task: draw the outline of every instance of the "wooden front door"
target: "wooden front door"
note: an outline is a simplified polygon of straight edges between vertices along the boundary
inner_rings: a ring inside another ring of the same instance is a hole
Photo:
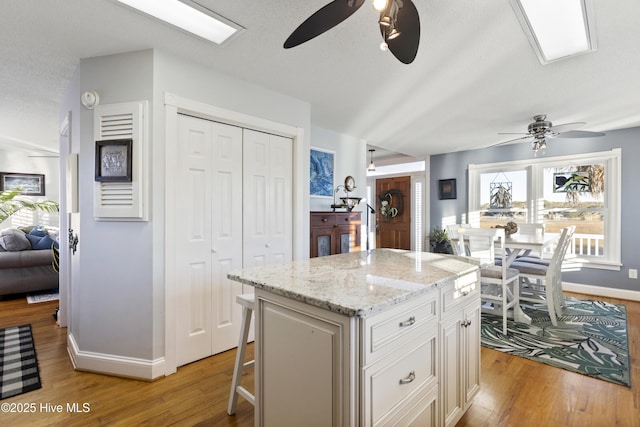
[[[399,177],[380,179],[376,179],[376,196],[377,194],[376,219],[377,228],[376,237],[376,246],[380,248],[411,249],[411,176]]]

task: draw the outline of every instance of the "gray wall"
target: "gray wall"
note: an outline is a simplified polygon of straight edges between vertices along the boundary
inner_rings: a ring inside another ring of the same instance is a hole
[[[80,283],[74,283],[72,306],[72,325],[77,325],[73,333],[80,351],[115,355],[146,359],[151,359],[153,320],[152,289],[152,251],[154,236],[151,222],[115,222],[94,220],[93,204],[94,196],[94,164],[95,144],[93,130],[94,111],[81,108],[80,114],[79,193],[80,229]],[[100,96],[100,105],[153,99],[153,51],[147,50],[138,52],[85,59],[80,62],[80,92],[97,91]]]
[[[553,139],[549,141],[546,152],[547,157],[603,151],[618,148],[622,148],[622,176],[621,255],[623,266],[620,272],[584,268],[580,271],[563,273],[563,281],[581,284],[628,290],[640,290],[640,280],[628,279],[628,268],[640,268],[640,259],[637,254],[639,249],[640,233],[637,218],[640,207],[637,185],[640,179],[640,169],[636,161],[640,158],[640,127],[621,130],[607,132],[604,137],[583,139]],[[457,222],[461,222],[461,215],[466,214],[468,210],[468,177],[467,170],[468,164],[478,164],[527,159],[533,157],[529,144],[523,143],[483,149],[431,156],[431,177],[430,188],[431,192],[430,217],[432,226],[441,225],[443,218],[455,217]],[[439,179],[457,178],[457,200],[438,200],[437,183]]]

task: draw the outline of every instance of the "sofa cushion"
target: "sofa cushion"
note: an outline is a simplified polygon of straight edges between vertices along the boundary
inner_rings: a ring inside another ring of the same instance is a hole
[[[24,233],[22,231],[15,229],[4,229],[0,234],[0,245],[8,252],[21,251],[31,249],[31,244]]]
[[[6,269],[20,269],[37,266],[47,266],[53,271],[54,271],[52,267],[53,255],[52,251],[42,251],[26,250],[28,251],[10,252],[4,252],[0,258],[0,277],[5,278]],[[0,285],[3,285],[3,280],[0,280]]]

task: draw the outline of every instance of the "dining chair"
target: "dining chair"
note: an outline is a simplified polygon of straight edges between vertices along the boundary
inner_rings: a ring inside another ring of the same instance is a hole
[[[569,226],[562,229],[560,237],[551,259],[547,265],[533,262],[527,262],[516,259],[510,266],[519,270],[520,274],[520,289],[519,300],[524,301],[546,304],[552,324],[557,327],[557,322],[562,313],[562,309],[564,306],[564,297],[562,287],[562,280],[561,276],[562,264],[565,258],[568,248],[572,241],[575,226]]]
[[[544,236],[545,228],[545,224],[539,223],[524,223],[522,224],[518,224],[518,233],[524,235],[540,236]],[[537,254],[538,253],[531,254],[531,250],[529,250],[520,256],[536,256],[541,259],[543,258],[543,253]]]
[[[458,251],[460,247],[458,240],[459,239],[458,232],[458,228],[469,228],[472,226],[469,224],[452,224],[445,226],[445,228],[449,237],[451,247],[454,255],[468,255],[465,250],[464,254]]]
[[[458,250],[461,255],[468,251],[469,256],[480,260],[481,302],[481,309],[483,313],[502,314],[503,334],[507,335],[507,315],[509,309],[515,309],[518,303],[519,287],[519,270],[506,267],[505,234],[504,229],[498,228],[488,229],[459,227],[458,232]],[[496,257],[501,261],[499,265],[496,264]]]

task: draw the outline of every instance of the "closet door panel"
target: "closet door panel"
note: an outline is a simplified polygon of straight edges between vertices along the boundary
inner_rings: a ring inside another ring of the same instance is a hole
[[[211,172],[210,167],[211,147],[210,140],[211,136],[210,125],[206,122],[181,115],[178,124],[179,143],[181,147],[178,162],[180,171],[176,175],[179,191],[177,198],[184,220],[176,234],[176,255],[177,277],[176,298],[177,318],[176,316],[177,344],[176,354],[178,366],[211,355],[212,336],[211,279],[211,224],[212,220],[210,204],[206,202],[211,190]]]
[[[269,192],[269,135],[265,133],[244,129],[243,134],[243,221],[244,243],[243,247],[244,255],[244,267],[263,265],[268,262],[269,244],[269,213],[272,202]]]
[[[268,212],[269,228],[270,262],[283,262],[292,261],[292,139],[270,135],[269,158],[270,173],[269,178],[269,196],[272,201]]]
[[[242,293],[242,285],[227,278],[227,272],[242,267],[242,218],[238,214],[242,209],[242,128],[209,121],[212,134],[212,146],[211,167],[213,177],[212,182],[212,192],[208,198],[212,213],[212,244],[211,248],[212,282],[212,345],[211,354],[215,354],[235,347],[240,333],[241,309],[236,300],[236,296]]]

